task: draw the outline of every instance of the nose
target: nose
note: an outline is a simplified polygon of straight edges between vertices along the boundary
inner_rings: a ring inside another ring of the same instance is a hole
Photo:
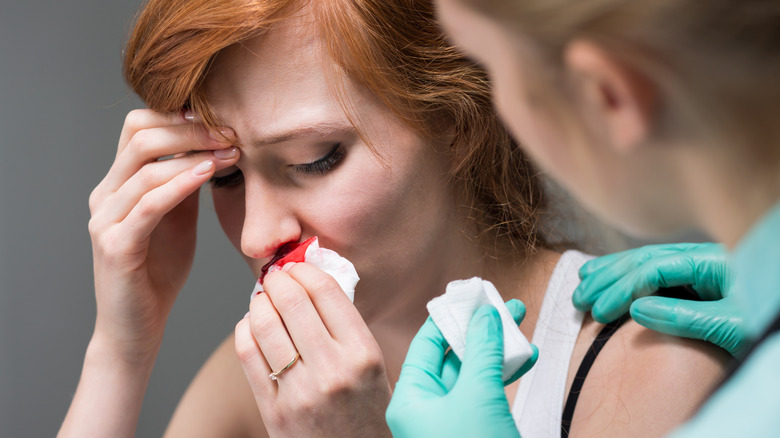
[[[246,256],[259,259],[272,257],[280,246],[288,242],[300,240],[301,232],[301,227],[287,196],[277,188],[269,187],[264,181],[255,181],[251,183],[247,182],[245,188],[245,214],[241,237],[241,250]]]

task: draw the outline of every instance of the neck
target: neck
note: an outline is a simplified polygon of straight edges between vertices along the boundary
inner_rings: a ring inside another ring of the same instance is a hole
[[[396,294],[380,311],[376,311],[369,315],[364,314],[367,323],[383,352],[390,382],[396,382],[410,342],[428,316],[426,305],[428,301],[434,297],[442,294],[450,281],[478,276],[494,283],[505,301],[511,299],[520,299],[526,305],[527,313],[521,328],[526,337],[531,339],[548,281],[559,255],[551,251],[542,250],[529,257],[508,257],[496,259],[482,256],[481,251],[472,247],[474,242],[470,242],[458,252],[451,252],[445,265],[436,265],[434,261],[427,266],[417,270],[415,275],[407,283],[409,287],[401,294]]]
[[[780,166],[749,159],[744,151],[740,154],[721,154],[705,148],[697,154],[692,154],[680,161],[685,164],[681,171],[685,174],[686,198],[692,210],[693,220],[716,240],[725,244],[728,248],[733,249],[745,235],[780,199]]]

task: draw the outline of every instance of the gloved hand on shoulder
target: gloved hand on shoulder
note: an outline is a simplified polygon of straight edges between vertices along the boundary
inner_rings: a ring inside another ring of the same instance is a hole
[[[676,336],[705,340],[727,350],[733,356],[740,359],[750,347],[743,326],[745,315],[740,314],[740,306],[734,304],[736,291],[732,290],[733,276],[729,268],[727,253],[722,245],[710,243],[694,244],[693,243],[650,245],[605,256],[587,262],[580,270],[581,283],[574,292],[573,298],[574,306],[583,311],[591,311],[594,319],[602,323],[611,322],[630,310],[632,318],[638,323],[653,330]],[[651,296],[658,288],[689,285],[702,301]]]

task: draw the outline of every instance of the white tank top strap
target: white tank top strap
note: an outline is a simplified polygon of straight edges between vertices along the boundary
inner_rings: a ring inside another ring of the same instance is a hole
[[[574,250],[563,252],[551,276],[536,325],[532,341],[539,349],[539,357],[535,366],[521,378],[512,408],[512,414],[523,438],[551,437],[560,435],[566,383],[572,352],[584,318],[584,313],[575,309],[571,300],[572,294],[579,282],[578,270],[587,261],[594,257]]]

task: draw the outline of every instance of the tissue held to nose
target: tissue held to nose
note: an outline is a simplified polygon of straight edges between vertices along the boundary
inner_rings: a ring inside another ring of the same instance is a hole
[[[320,269],[334,278],[350,300],[354,303],[354,291],[359,277],[352,263],[334,251],[319,246],[316,235],[297,245],[281,258],[271,262],[267,269],[264,269],[253,290],[252,297],[263,292],[262,283],[266,274],[281,269],[288,263],[306,262]]]

